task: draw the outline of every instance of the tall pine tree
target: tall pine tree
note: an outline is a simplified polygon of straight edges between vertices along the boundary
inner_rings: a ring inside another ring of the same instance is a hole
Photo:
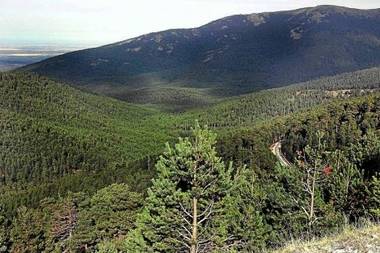
[[[206,129],[202,129],[197,125],[191,138],[180,138],[179,142],[173,148],[167,145],[166,150],[157,163],[156,168],[158,173],[157,177],[153,182],[153,186],[149,189],[143,212],[138,217],[136,229],[128,235],[126,242],[126,252],[188,252],[192,253],[207,252],[227,252],[243,248],[248,244],[242,219],[249,219],[250,214],[244,212],[250,208],[240,206],[242,197],[237,189],[244,185],[248,185],[246,181],[249,178],[242,173],[245,169],[233,169],[232,163],[227,167],[215,151],[216,135]],[[249,226],[262,226],[262,220],[252,208],[252,218],[258,222],[249,222]]]

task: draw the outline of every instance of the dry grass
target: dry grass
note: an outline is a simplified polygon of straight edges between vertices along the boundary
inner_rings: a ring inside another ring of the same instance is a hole
[[[293,242],[281,249],[277,250],[271,253],[380,253],[380,225],[379,224],[375,225],[370,225],[366,228],[358,229],[351,227],[347,227],[342,233],[337,235],[311,241],[307,242]]]

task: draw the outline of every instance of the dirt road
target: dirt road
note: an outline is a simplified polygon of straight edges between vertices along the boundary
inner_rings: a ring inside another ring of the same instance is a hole
[[[275,143],[274,143],[270,148],[272,152],[278,159],[283,166],[290,167],[292,165],[285,157],[282,153],[281,150],[281,142],[279,141]]]

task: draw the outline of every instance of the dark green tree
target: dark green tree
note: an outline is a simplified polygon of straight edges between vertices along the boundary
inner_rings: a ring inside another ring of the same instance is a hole
[[[26,207],[22,207],[18,209],[18,213],[13,222],[13,227],[11,231],[11,240],[13,244],[11,252],[43,252],[45,248],[45,241],[46,235],[44,229],[44,219],[42,214],[33,209],[27,209]]]
[[[134,228],[134,222],[136,218],[137,211],[140,209],[142,200],[140,194],[132,191],[128,185],[124,184],[113,184],[100,190],[88,200],[85,200],[79,203],[78,219],[75,223],[76,226],[68,243],[69,247],[74,251],[82,249],[94,250],[98,242],[102,240],[109,240],[122,237],[126,235],[128,231]]]
[[[370,211],[376,220],[380,220],[380,177],[378,176],[376,177],[374,177],[372,183],[372,190],[370,195],[371,199],[371,207]]]
[[[201,129],[198,124],[193,130],[191,138],[180,138],[179,142],[173,148],[167,145],[166,150],[157,163],[156,168],[158,173],[157,178],[153,180],[153,186],[149,189],[144,209],[138,218],[137,227],[128,237],[126,241],[126,252],[227,252],[231,250],[244,248],[250,238],[244,237],[244,233],[249,233],[244,228],[244,219],[255,218],[257,222],[249,222],[251,227],[262,226],[262,222],[257,212],[253,209],[246,208],[239,205],[247,201],[246,195],[240,193],[237,189],[244,190],[248,178],[244,174],[245,168],[239,169],[234,169],[231,162],[227,167],[218,155],[214,147],[216,142],[216,135],[207,129]]]

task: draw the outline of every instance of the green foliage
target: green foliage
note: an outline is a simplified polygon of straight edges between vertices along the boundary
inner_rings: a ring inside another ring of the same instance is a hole
[[[290,119],[286,124],[290,126],[283,139],[284,152],[288,155],[289,159],[293,159],[307,145],[312,146],[316,146],[316,139],[314,134],[316,129],[324,132],[324,139],[326,143],[326,151],[330,154],[324,159],[331,164],[333,172],[326,182],[328,190],[324,189],[326,198],[334,204],[335,208],[345,214],[350,221],[354,221],[362,217],[369,216],[369,208],[370,199],[368,195],[369,188],[374,177],[378,177],[380,156],[380,137],[379,132],[380,120],[378,116],[380,108],[379,100],[379,96],[370,96],[368,97],[335,103],[297,118]]]
[[[136,213],[140,208],[142,204],[142,199],[141,195],[134,192],[125,184],[115,184],[100,190],[94,195],[90,199],[86,199],[78,204],[78,221],[74,232],[68,243],[69,247],[74,250],[82,248],[93,249],[99,241],[103,240],[116,238],[124,236],[130,229],[134,227],[134,222],[136,217]]]
[[[87,94],[41,77],[25,74],[1,74],[0,79],[0,112],[1,118],[0,122],[2,151],[1,156],[1,169],[0,174],[4,183],[23,180],[27,181],[49,179],[64,175],[74,171],[83,170],[100,170],[115,162],[118,156],[127,161],[140,159],[159,150],[157,144],[166,142],[169,136],[164,131],[158,132],[153,130],[166,122],[162,117],[159,122],[156,111],[126,104],[114,100]]]
[[[111,242],[102,242],[98,247],[97,253],[117,253],[119,252],[116,246]]]
[[[379,150],[379,95],[374,95],[361,98],[339,101],[315,108],[307,112],[295,114],[285,118],[268,121],[262,124],[257,124],[249,129],[237,131],[229,135],[224,135],[219,148],[224,158],[244,164],[256,172],[258,184],[265,194],[261,197],[263,205],[256,206],[261,209],[265,223],[269,225],[272,232],[267,242],[272,246],[280,245],[289,240],[308,236],[321,235],[337,230],[344,224],[344,220],[354,223],[363,218],[371,218],[370,209],[377,209],[373,176],[378,178]],[[305,179],[306,175],[305,167],[314,167],[315,164],[318,169],[318,186],[316,192],[316,210],[319,217],[313,229],[309,228],[306,216],[301,206],[306,206],[308,197],[304,190]],[[285,167],[275,166],[273,156],[268,148],[273,142],[278,140],[282,141],[282,146],[288,158],[296,163],[300,153],[305,155],[305,147],[308,146],[303,166]],[[323,133],[322,141],[325,145],[318,149],[318,139],[315,133],[319,131]],[[332,167],[332,173],[325,174],[325,167]],[[340,127],[347,130],[339,131]]]
[[[41,212],[23,207],[20,207],[18,211],[17,215],[12,223],[13,226],[10,234],[12,242],[12,252],[42,252],[45,247],[44,218]]]
[[[204,88],[193,88],[183,87],[183,84],[180,83],[176,84],[163,84],[151,87],[134,87],[130,88],[123,85],[115,86],[111,85],[107,86],[101,84],[98,86],[92,86],[89,90],[94,90],[98,93],[113,97],[122,100],[130,102],[128,103],[142,104],[159,109],[162,111],[173,112],[182,112],[189,109],[202,107],[203,108],[207,107],[208,105],[216,103],[218,100],[215,95],[211,93],[210,89]]]
[[[372,135],[378,135],[379,121],[378,115],[380,108],[380,104],[379,95],[373,95],[361,98],[353,99],[331,103],[326,106],[320,106],[307,113],[295,115],[283,123],[291,127],[285,133],[283,144],[285,148],[284,151],[290,157],[297,157],[296,152],[304,147],[308,144],[312,146],[316,144],[315,134],[316,128],[324,132],[326,141],[327,149],[342,149],[349,148],[351,144],[358,144],[365,141],[364,136],[372,131]],[[351,154],[359,160],[362,159],[356,154]]]
[[[12,252],[79,252],[85,249],[93,252],[97,249],[97,244],[101,241],[107,241],[122,238],[133,228],[137,213],[140,209],[142,205],[142,195],[133,191],[126,184],[114,184],[100,190],[92,196],[81,193],[71,194],[67,197],[56,200],[52,198],[48,198],[41,201],[38,207],[34,209],[22,207],[18,210],[17,214],[11,224],[3,224],[4,219],[2,218],[0,223],[1,247],[6,249],[11,246]],[[9,235],[5,232],[10,231]]]
[[[145,206],[143,212],[138,216],[137,227],[126,239],[126,252],[177,252],[183,250],[188,250],[193,247],[212,252],[226,252],[235,249],[243,250],[252,247],[260,247],[266,239],[262,239],[266,231],[260,214],[257,212],[251,197],[259,198],[258,193],[253,190],[247,175],[245,169],[234,170],[231,163],[227,168],[217,154],[214,146],[216,142],[216,135],[205,129],[200,129],[198,125],[193,131],[192,137],[181,139],[172,149],[168,144],[166,150],[157,163],[156,168],[158,173],[157,178],[153,180],[153,186],[149,188]],[[256,244],[253,240],[257,240],[262,244]],[[255,235],[261,235],[262,237],[250,237]]]
[[[330,190],[330,194],[329,198],[334,201],[334,205],[336,209],[343,213],[347,213],[356,211],[350,206],[353,199],[353,194],[359,187],[365,184],[362,171],[358,167],[344,152],[340,150],[337,150],[331,154],[331,163],[333,167],[333,172],[328,178],[327,182],[327,186]]]
[[[140,170],[134,167],[139,165],[144,169],[149,169],[147,165],[142,165],[147,156],[153,156],[161,150],[161,145],[172,138],[170,131],[170,117],[161,114],[154,110],[131,105],[108,98],[87,94],[45,78],[29,74],[15,74],[5,73],[0,75],[0,201],[8,215],[14,215],[16,208],[22,205],[36,207],[40,200],[49,196],[65,195],[69,190],[76,191],[94,192],[98,189],[114,182],[127,182],[136,188],[141,187],[135,183],[144,180],[152,174],[149,170]]]
[[[371,199],[372,199],[371,207],[373,207],[370,210],[372,214],[378,221],[380,218],[380,178],[378,177],[374,177],[372,183]]]
[[[234,182],[230,189],[232,198],[227,199],[223,208],[228,216],[229,224],[219,224],[219,226],[228,226],[246,247],[238,250],[256,251],[269,246],[279,246],[291,239],[324,234],[337,230],[343,225],[344,216],[355,223],[359,218],[364,217],[377,208],[374,181],[369,176],[376,171],[376,164],[379,152],[378,137],[377,95],[353,100],[333,103],[326,107],[319,107],[312,111],[283,119],[279,119],[263,125],[259,124],[248,130],[237,131],[228,135],[222,136],[217,149],[225,160],[232,160],[240,165],[246,164],[249,170],[233,170]],[[126,249],[138,251],[143,247],[149,248],[154,245],[161,249],[173,241],[165,241],[171,236],[163,233],[167,230],[153,229],[154,225],[173,224],[168,226],[173,234],[178,226],[178,220],[166,217],[167,209],[163,208],[161,198],[173,209],[183,210],[175,204],[182,195],[172,193],[178,190],[177,185],[163,181],[159,184],[155,181],[152,192],[149,192],[146,206],[156,211],[155,214],[162,214],[163,219],[155,219],[145,210],[139,216],[137,227],[127,238]],[[302,207],[308,203],[296,203],[300,200],[308,200],[308,196],[304,191],[305,174],[302,166],[298,167],[282,168],[274,165],[274,159],[268,148],[274,139],[281,137],[284,132],[283,143],[294,143],[288,147],[297,147],[294,152],[304,149],[309,144],[305,158],[309,167],[318,164],[319,184],[316,193],[315,205],[318,219],[311,230]],[[342,121],[351,123],[341,126],[352,130],[341,132],[338,138],[329,124],[343,125]],[[318,148],[318,139],[315,134],[316,130],[322,131],[325,145]],[[321,170],[328,165],[333,168],[333,173],[328,176],[323,174]],[[123,250],[114,240],[106,244],[112,249]],[[177,157],[179,151],[174,148],[169,149],[172,155]],[[162,173],[168,177],[170,170],[163,166]],[[178,165],[164,155],[168,163],[174,167]],[[367,128],[359,127],[363,126],[361,118],[365,118]],[[356,115],[358,120],[350,120],[351,115]],[[162,233],[158,238],[156,232]],[[337,141],[350,139],[346,142]]]
[[[228,99],[206,109],[190,111],[182,116],[183,120],[180,126],[184,128],[191,126],[193,119],[197,118],[204,124],[217,129],[242,127],[249,127],[262,121],[265,121],[274,117],[290,115],[297,112],[301,112],[319,105],[325,106],[325,104],[332,100],[363,96],[379,89],[379,84],[380,78],[379,73],[379,69],[375,68],[366,70],[317,79],[303,83],[294,84],[286,87],[266,90],[244,95],[234,98]]]
[[[113,252],[132,247],[137,250],[154,247],[162,251],[180,243],[178,231],[184,223],[181,214],[185,210],[191,210],[193,196],[198,197],[199,212],[207,210],[211,199],[217,214],[210,215],[210,221],[200,228],[205,236],[214,237],[211,244],[217,249],[228,245],[240,251],[260,251],[263,247],[278,246],[291,239],[305,237],[305,233],[320,235],[336,230],[343,222],[344,215],[351,223],[368,216],[378,219],[379,193],[378,181],[380,158],[379,122],[380,100],[379,94],[324,103],[335,97],[336,88],[342,89],[356,85],[358,76],[345,76],[339,81],[309,83],[261,92],[221,103],[201,112],[194,111],[178,115],[171,115],[102,97],[86,94],[44,78],[26,74],[1,74],[0,80],[0,122],[0,207],[0,251],[19,250],[23,247],[30,251],[96,251]],[[279,140],[288,159],[296,164],[297,152],[309,150],[305,157],[306,167],[333,167],[333,174],[326,176],[318,170],[320,180],[316,193],[316,207],[319,219],[311,231],[301,207],[308,203],[295,203],[294,198],[308,200],[302,186],[305,181],[304,166],[285,168],[275,165],[276,160],[268,148],[272,143]],[[205,130],[195,130],[201,138],[184,138],[173,148],[169,145],[157,164],[157,178],[151,183],[155,173],[151,168],[163,143],[179,135],[187,136],[189,123],[196,118],[219,132],[219,138]],[[189,168],[199,162],[205,173],[197,173],[200,185],[216,179],[205,195],[200,196],[198,187],[193,189],[191,180],[195,174]],[[318,138],[314,135],[318,130],[324,133],[324,147],[318,149]],[[351,89],[349,95],[346,91],[338,92],[338,99],[361,94]],[[362,78],[365,89],[372,89],[371,81]],[[140,195],[150,186],[145,203]],[[223,161],[233,161],[236,167],[226,166]],[[235,236],[233,240],[222,242],[231,235]],[[322,84],[326,85],[326,92],[317,86]],[[202,155],[200,162],[193,153]],[[207,170],[216,172],[208,177]]]
[[[262,251],[270,241],[272,229],[265,219],[263,215],[267,193],[263,187],[257,182],[257,177],[253,171],[245,169],[235,172],[233,189],[231,191],[231,196],[233,196],[233,204],[229,206],[228,217],[226,217],[227,222],[231,225],[237,236],[244,243],[239,248],[238,246],[239,252],[253,252]]]

